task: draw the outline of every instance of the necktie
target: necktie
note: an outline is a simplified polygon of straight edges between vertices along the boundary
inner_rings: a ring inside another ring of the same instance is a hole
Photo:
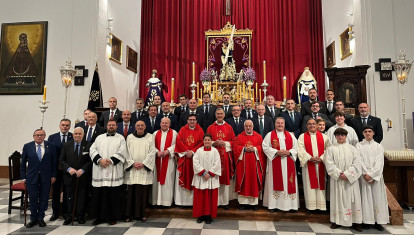
[[[139,121],[139,119],[141,115],[141,111],[138,111],[137,114],[137,118]]]
[[[330,113],[332,110],[332,102],[330,101],[328,101],[328,109]]]
[[[271,111],[272,118],[276,117],[275,116],[273,107],[272,106]]]
[[[37,146],[37,155],[40,162],[42,159],[41,145],[39,143]]]
[[[181,111],[181,112],[185,112],[185,110],[184,106],[182,106]]]
[[[92,137],[92,127],[90,127],[88,132],[87,141],[90,142]]]
[[[367,118],[362,118],[363,120],[363,126],[365,127],[367,124]]]
[[[293,123],[294,121],[294,117],[293,112],[288,112],[290,113],[290,117],[292,120]]]
[[[208,105],[205,105],[205,114],[208,114],[209,110],[209,109]]]
[[[114,111],[111,111],[110,118],[110,120],[113,120],[114,115],[113,112]]]
[[[75,156],[79,157],[79,144],[76,144],[75,151]]]
[[[154,119],[155,118],[151,118],[151,128],[154,129],[155,122]]]
[[[260,123],[259,125],[260,129],[259,127],[260,136],[261,134],[263,137],[264,126],[263,122],[263,118],[260,118]]]
[[[164,117],[168,117],[168,115],[166,114],[164,114]]]
[[[125,124],[124,131],[124,133],[123,133],[125,140],[127,138],[128,132],[128,124]]]
[[[251,111],[249,109],[248,112],[247,119],[251,119]]]
[[[61,143],[64,144],[66,141],[66,135],[62,135],[62,139]]]
[[[228,110],[228,106],[225,106],[225,110],[224,108],[225,114],[227,114]]]
[[[239,123],[239,118],[236,118],[236,124],[238,127]]]

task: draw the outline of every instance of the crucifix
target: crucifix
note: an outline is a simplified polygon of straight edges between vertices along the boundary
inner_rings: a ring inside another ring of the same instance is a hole
[[[392,80],[392,73],[393,69],[390,58],[380,58],[379,61],[379,63],[375,63],[375,71],[380,72],[380,80],[383,81],[387,81]]]
[[[225,14],[226,16],[230,16],[231,14],[231,0],[224,0],[225,2]]]

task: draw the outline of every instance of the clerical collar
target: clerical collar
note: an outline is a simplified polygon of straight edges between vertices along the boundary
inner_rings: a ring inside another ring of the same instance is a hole
[[[375,140],[373,139],[369,141],[370,140],[364,139],[365,142],[370,143],[375,142]]]
[[[250,135],[253,135],[253,131],[251,134],[249,134],[246,132],[245,131],[246,135],[252,136]]]
[[[145,130],[144,133],[142,135],[138,135],[137,131],[134,131],[133,134],[135,137],[140,138],[145,137],[147,133]]]
[[[204,151],[211,151],[212,148],[210,146],[209,148],[205,147],[204,146]]]
[[[188,128],[192,130],[196,129],[195,128],[195,125],[192,129],[188,124]]]
[[[167,133],[170,129],[169,127],[166,131],[160,130],[164,133]]]
[[[105,136],[110,137],[115,136],[116,133],[107,133],[107,135]]]
[[[220,123],[217,121],[216,120],[217,125],[224,125],[225,123],[224,119],[222,123]]]
[[[277,131],[275,128],[276,133],[284,133],[283,129],[282,131]]]

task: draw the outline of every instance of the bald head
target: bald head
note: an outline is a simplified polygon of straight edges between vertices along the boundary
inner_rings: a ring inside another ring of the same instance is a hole
[[[251,135],[253,132],[253,122],[250,120],[246,120],[244,123],[244,127],[246,134]]]

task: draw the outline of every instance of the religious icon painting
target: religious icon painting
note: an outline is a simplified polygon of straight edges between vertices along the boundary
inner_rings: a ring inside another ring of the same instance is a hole
[[[335,51],[335,41],[333,41],[326,49],[326,60],[327,66],[328,68],[332,67],[336,64]]]
[[[110,60],[111,60],[119,64],[123,63],[122,62],[122,40],[119,39],[119,38],[112,34],[109,35],[111,36],[110,43],[111,47]]]
[[[126,65],[126,68],[134,72],[135,73],[137,73],[137,67],[138,57],[138,53],[134,50],[128,46],[127,47]]]
[[[347,27],[347,28],[344,32],[340,34],[340,46],[341,56],[341,60],[343,60],[350,56],[352,54],[350,46],[350,41],[348,31],[349,33],[349,27]]]
[[[39,22],[29,22],[7,23],[3,23],[1,28],[0,65],[0,94],[5,95],[14,95],[31,94],[35,95],[42,94],[45,83],[46,65],[47,37],[48,21],[41,21]]]

